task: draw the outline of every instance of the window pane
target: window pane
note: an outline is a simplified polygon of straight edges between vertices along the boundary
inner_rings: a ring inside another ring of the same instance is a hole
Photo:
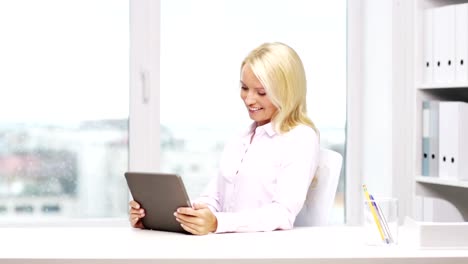
[[[128,194],[123,174],[128,168],[128,140],[129,92],[128,87],[129,73],[129,3],[123,0],[17,0],[19,1],[0,1],[0,33],[2,37],[0,44],[0,85],[2,92],[0,99],[0,218],[15,217],[69,217],[78,218],[124,216],[127,210]]]
[[[194,198],[202,191],[210,178],[216,175],[218,162],[224,143],[235,132],[246,128],[250,121],[239,95],[240,63],[249,51],[264,42],[281,41],[293,47],[300,55],[306,68],[308,83],[308,113],[321,132],[321,146],[334,149],[344,154],[346,113],[346,1],[273,0],[161,0],[161,116],[162,138],[161,169],[166,171],[179,173],[187,184],[189,195]],[[342,174],[333,217],[333,223],[342,223],[344,219],[344,178]]]

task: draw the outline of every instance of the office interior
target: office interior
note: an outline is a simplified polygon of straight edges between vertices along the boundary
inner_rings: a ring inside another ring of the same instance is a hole
[[[311,68],[308,101],[311,116],[323,130],[324,146],[340,152],[345,157],[331,225],[360,226],[363,221],[364,200],[363,183],[377,196],[398,198],[399,221],[402,226],[408,217],[417,221],[462,223],[468,220],[468,209],[464,203],[468,198],[468,184],[465,178],[440,179],[423,175],[423,146],[424,118],[423,101],[467,102],[468,80],[456,80],[437,83],[438,73],[433,70],[430,81],[426,83],[426,11],[453,5],[467,5],[467,0],[407,0],[290,1],[182,1],[156,0],[104,1],[20,1],[0,3],[0,32],[9,37],[0,43],[0,54],[8,63],[0,63],[2,90],[0,124],[0,223],[1,227],[42,226],[126,226],[129,194],[123,175],[126,170],[151,171],[168,171],[187,175],[190,195],[196,196],[216,170],[216,158],[229,134],[249,121],[237,93],[239,63],[250,49],[265,41],[282,41],[298,48],[299,54],[304,54],[305,67]],[[468,48],[468,37],[453,39],[453,55],[462,40]],[[66,14],[84,14],[89,18],[77,16],[74,22]],[[47,16],[36,11],[46,12],[44,6],[53,11]],[[307,33],[309,26],[320,38]],[[230,41],[237,41],[235,46],[226,45]],[[314,61],[314,56],[323,56],[320,61]],[[468,33],[468,28],[462,28],[460,32]]]

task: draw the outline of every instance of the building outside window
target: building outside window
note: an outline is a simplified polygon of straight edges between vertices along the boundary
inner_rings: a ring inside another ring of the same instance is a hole
[[[0,99],[0,218],[76,218],[123,217],[127,212],[128,194],[123,176],[128,166],[128,152],[129,80],[129,2],[122,0],[76,1],[43,0],[0,1],[0,33],[2,37],[0,44],[0,85],[2,92]]]

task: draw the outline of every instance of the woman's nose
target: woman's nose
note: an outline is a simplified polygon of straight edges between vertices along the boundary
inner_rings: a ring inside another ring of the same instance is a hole
[[[253,104],[255,103],[255,99],[253,94],[249,93],[248,92],[244,100],[244,102],[248,105]]]

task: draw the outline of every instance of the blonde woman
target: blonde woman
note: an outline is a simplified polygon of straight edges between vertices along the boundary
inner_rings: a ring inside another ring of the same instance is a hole
[[[309,185],[313,179],[319,159],[319,141],[318,132],[313,123],[306,115],[306,80],[303,65],[297,53],[290,47],[282,43],[265,43],[250,52],[241,65],[240,95],[253,122],[246,132],[226,144],[220,162],[219,175],[213,179],[199,198],[193,203],[193,207],[180,208],[173,214],[185,230],[193,234],[200,235],[211,233],[268,231],[293,228],[295,218],[303,206]],[[131,201],[130,219],[132,226],[142,228],[141,218],[144,217],[144,211],[137,202]]]

